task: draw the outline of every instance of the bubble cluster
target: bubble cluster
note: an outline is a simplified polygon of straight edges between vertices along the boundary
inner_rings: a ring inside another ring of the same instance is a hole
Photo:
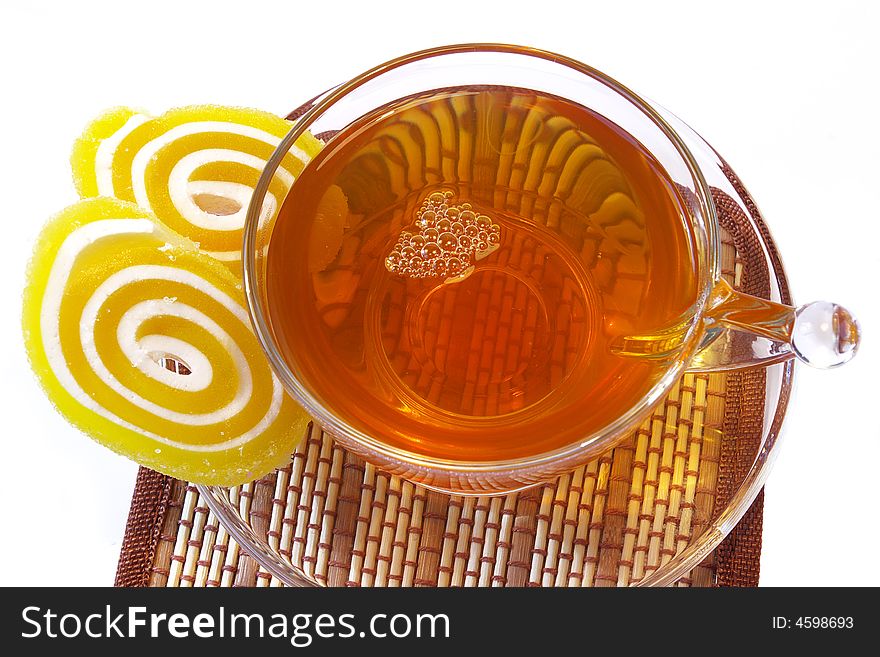
[[[415,224],[402,231],[392,251],[385,260],[386,269],[392,273],[417,278],[443,277],[454,278],[462,275],[478,260],[496,250],[500,244],[500,226],[496,224],[486,215],[477,213],[469,202],[455,204],[453,191],[433,192],[423,202],[417,211]]]

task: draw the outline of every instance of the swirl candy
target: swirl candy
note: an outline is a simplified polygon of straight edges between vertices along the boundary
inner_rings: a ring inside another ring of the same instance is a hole
[[[262,111],[214,106],[196,106],[172,110],[152,120],[127,108],[112,110],[93,121],[75,145],[72,160],[75,182],[82,197],[112,196],[135,203],[155,214],[166,226],[197,243],[202,251],[224,262],[236,273],[240,270],[242,231],[249,201],[261,172],[274,149],[291,127],[290,122]],[[303,167],[321,148],[322,143],[307,134],[300,137],[284,158],[270,186],[264,209],[264,222],[271,221],[280,202]]]
[[[261,351],[244,308],[240,283],[225,266],[198,252],[194,244],[168,230],[140,207],[113,199],[99,198],[83,201],[62,211],[43,229],[30,265],[24,299],[23,328],[30,361],[49,397],[68,420],[106,446],[142,464],[178,478],[202,483],[232,485],[259,477],[287,461],[309,418],[283,391]],[[178,363],[172,372],[167,363]]]

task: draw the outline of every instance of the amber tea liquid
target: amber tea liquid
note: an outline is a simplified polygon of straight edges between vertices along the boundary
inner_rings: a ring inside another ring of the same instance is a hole
[[[667,370],[663,361],[615,355],[610,345],[618,337],[651,333],[686,316],[696,300],[694,249],[677,190],[650,153],[613,123],[583,107],[532,92],[491,87],[439,91],[383,108],[332,137],[294,186],[281,207],[267,253],[266,286],[268,315],[284,357],[322,406],[357,430],[401,450],[453,461],[492,461],[518,458],[569,445],[604,427],[631,407]]]

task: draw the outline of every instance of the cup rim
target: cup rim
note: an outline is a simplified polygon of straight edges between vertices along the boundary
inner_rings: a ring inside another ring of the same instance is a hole
[[[422,471],[446,473],[453,476],[478,473],[507,475],[519,471],[525,472],[565,463],[589,447],[607,445],[637,424],[669,391],[679,379],[699,347],[703,315],[713,286],[718,277],[717,264],[720,260],[717,215],[708,185],[694,156],[677,132],[651,104],[625,86],[595,68],[563,55],[536,48],[500,43],[465,43],[435,47],[403,55],[376,66],[315,98],[310,108],[300,116],[269,158],[259,178],[247,210],[244,229],[242,259],[244,295],[255,334],[274,372],[285,388],[326,431],[338,438],[354,441],[376,459],[395,464],[405,463],[410,475]],[[695,184],[696,198],[692,199],[705,219],[707,245],[705,262],[698,253],[698,295],[694,305],[695,320],[686,333],[681,354],[655,385],[623,414],[599,430],[557,449],[523,457],[491,461],[463,461],[430,457],[389,445],[350,426],[326,410],[294,375],[277,348],[260,298],[257,251],[257,240],[264,200],[271,180],[290,148],[312,123],[338,101],[368,82],[403,66],[434,57],[470,52],[496,52],[544,59],[567,67],[592,78],[614,91],[637,107],[659,128],[681,157]]]

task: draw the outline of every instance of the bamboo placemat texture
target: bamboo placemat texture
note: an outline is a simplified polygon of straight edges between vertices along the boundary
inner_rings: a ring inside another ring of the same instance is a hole
[[[664,564],[687,545],[726,504],[753,461],[761,441],[764,409],[764,373],[761,369],[723,374],[687,374],[642,426],[614,450],[551,483],[509,496],[463,497],[443,495],[381,472],[345,450],[314,425],[287,467],[257,481],[230,490],[230,498],[271,547],[322,582],[332,586],[619,586],[635,582]],[[281,586],[281,582],[265,571],[236,544],[201,499],[195,486],[142,468],[138,477],[116,577],[117,586]],[[763,491],[743,519],[718,549],[677,583],[681,586],[754,586],[758,583]],[[758,240],[738,204],[721,190],[713,190],[723,229],[723,275],[741,290],[763,296],[769,295],[769,276]],[[725,171],[763,233],[765,227],[752,201],[730,169]]]

